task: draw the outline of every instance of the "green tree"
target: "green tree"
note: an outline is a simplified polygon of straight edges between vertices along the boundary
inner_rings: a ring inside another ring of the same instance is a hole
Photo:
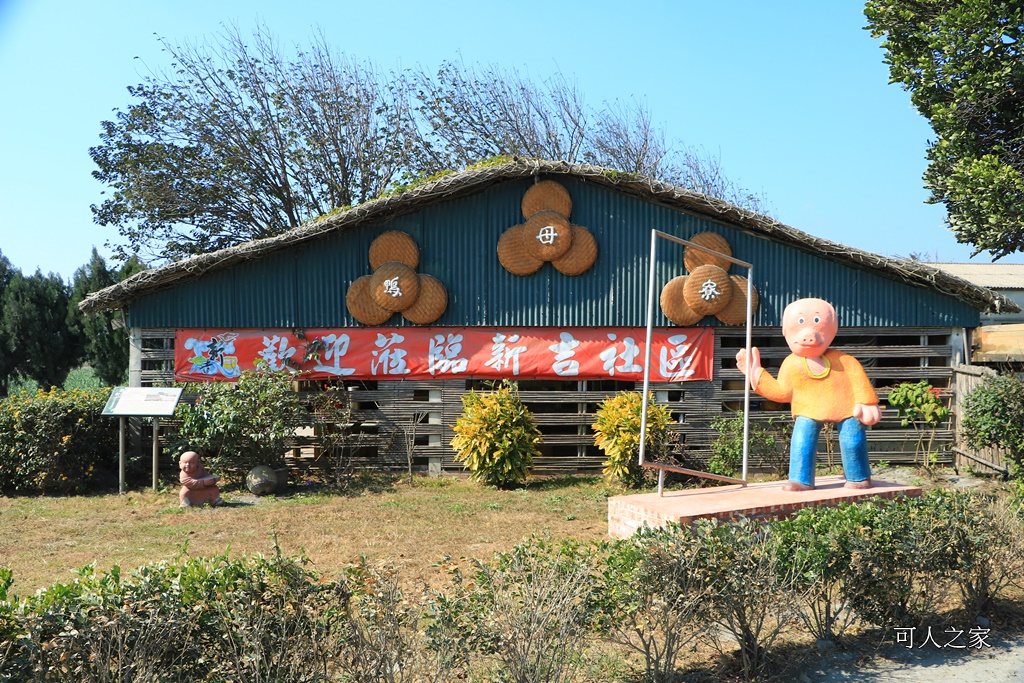
[[[1005,449],[1019,476],[1023,474],[1024,456],[1024,380],[1014,375],[998,375],[987,380],[968,394],[964,401],[963,413],[960,424],[967,444],[974,449],[992,447]]]
[[[164,71],[155,71],[127,90],[133,102],[103,124],[99,144],[89,150],[97,168],[92,174],[111,191],[103,202],[92,207],[96,223],[116,227],[126,242],[119,246],[118,258],[141,253],[147,260],[180,258],[278,234],[338,208],[364,202],[418,178],[504,154],[593,163],[656,177],[757,209],[750,193],[725,180],[716,158],[668,145],[644,106],[611,104],[596,110],[586,105],[576,86],[559,77],[538,85],[512,72],[447,63],[435,74],[424,71],[388,73],[335,52],[320,35],[307,47],[286,56],[265,28],[258,28],[252,37],[243,36],[237,27],[228,27],[212,44],[178,44],[160,39],[172,65]]]
[[[4,292],[3,301],[3,331],[12,354],[18,364],[15,373],[19,376],[34,380],[42,387],[62,386],[69,371],[81,364],[84,356],[84,343],[75,323],[75,316],[70,307],[70,293],[68,285],[56,274],[43,275],[38,269],[35,274],[27,277],[18,272],[14,274]]]
[[[928,149],[929,165],[923,178],[931,192],[930,202],[946,205],[949,223],[959,242],[972,244],[978,252],[988,250],[997,258],[1024,249],[1024,55],[1021,38],[1024,31],[1024,5],[1017,0],[868,0],[864,11],[873,37],[882,37],[891,81],[910,91],[913,104],[930,122],[937,136]]]
[[[77,328],[84,339],[84,347],[86,358],[102,382],[107,385],[114,386],[125,382],[129,355],[128,331],[123,324],[122,312],[118,311],[104,311],[88,315],[80,314],[78,304],[89,294],[114,284],[144,269],[144,265],[133,255],[121,268],[108,268],[106,262],[94,247],[89,262],[76,271],[73,278],[70,308]]]
[[[11,343],[12,339],[0,339],[0,399],[8,394],[9,381],[20,360],[16,348]],[[3,307],[4,293],[11,279],[16,272],[9,260],[0,253],[0,331],[4,328],[4,312]]]

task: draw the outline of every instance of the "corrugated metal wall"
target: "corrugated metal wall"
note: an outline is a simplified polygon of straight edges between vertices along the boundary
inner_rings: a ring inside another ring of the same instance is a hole
[[[128,312],[131,327],[340,327],[357,325],[345,308],[346,287],[359,276],[369,274],[368,249],[373,239],[385,230],[403,230],[416,239],[422,253],[418,271],[436,276],[449,290],[449,307],[435,325],[504,326],[643,326],[646,322],[648,260],[651,228],[685,238],[710,229],[727,237],[735,257],[754,263],[754,282],[761,296],[755,326],[778,326],[786,303],[803,296],[820,296],[835,304],[841,326],[916,326],[971,327],[978,325],[978,312],[955,298],[893,280],[872,271],[842,265],[827,258],[574,178],[559,177],[573,198],[572,222],[588,227],[600,245],[596,265],[579,277],[565,277],[548,264],[530,277],[518,277],[502,269],[496,255],[497,239],[506,228],[523,220],[519,202],[532,180],[509,181],[467,197],[425,207],[415,213],[365,226],[222,271],[134,301]],[[657,277],[658,289],[671,278],[684,273],[681,245],[660,240]],[[669,325],[659,310],[655,325]],[[396,314],[388,324],[401,325],[405,321]],[[702,324],[718,324],[714,318],[706,318]],[[812,234],[815,226],[799,226]]]

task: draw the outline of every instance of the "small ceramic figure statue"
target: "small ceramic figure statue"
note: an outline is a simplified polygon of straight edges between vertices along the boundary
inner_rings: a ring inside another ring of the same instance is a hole
[[[808,298],[792,302],[784,311],[782,325],[783,334],[792,353],[782,362],[777,380],[761,367],[759,349],[752,348],[749,360],[743,348],[736,355],[738,367],[746,376],[755,392],[772,401],[790,404],[795,421],[791,443],[789,481],[781,487],[787,491],[804,491],[814,489],[815,459],[818,439],[823,423],[829,422],[837,424],[847,489],[868,489],[871,485],[865,426],[876,424],[880,419],[879,401],[870,381],[859,362],[848,354],[828,348],[838,332],[836,313],[831,304],[820,299]]]
[[[197,507],[207,504],[214,506],[222,503],[217,483],[221,478],[210,474],[205,470],[197,453],[189,451],[182,454],[179,461],[180,474],[179,479],[182,485],[179,495],[181,507]]]

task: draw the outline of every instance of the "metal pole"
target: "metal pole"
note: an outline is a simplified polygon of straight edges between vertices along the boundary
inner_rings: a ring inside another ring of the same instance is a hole
[[[742,480],[747,481],[748,475],[749,429],[751,377],[747,373],[744,377],[744,416],[743,437]],[[752,266],[748,266],[746,312],[746,339],[745,343],[746,355],[749,369],[752,341]]]
[[[159,429],[159,417],[153,417],[152,438],[152,488],[155,493],[158,487],[159,447],[158,439]]]
[[[651,236],[650,265],[649,270],[648,293],[646,339],[643,384],[640,441],[638,463],[642,466],[645,461],[646,426],[648,410],[648,399],[650,376],[650,365],[652,338],[656,256],[656,243],[658,231],[652,229]]]
[[[126,440],[126,424],[127,418],[122,415],[119,419],[120,424],[119,427],[119,494],[122,495],[125,493],[125,462]]]

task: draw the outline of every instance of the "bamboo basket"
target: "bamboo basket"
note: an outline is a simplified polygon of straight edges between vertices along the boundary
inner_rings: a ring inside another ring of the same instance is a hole
[[[414,239],[406,233],[399,231],[389,231],[383,233],[373,240],[369,248],[369,259],[371,267],[375,270],[385,263],[391,261],[403,263],[414,270],[418,267],[419,259],[419,249]]]
[[[660,297],[661,308],[666,317],[674,324],[682,326],[692,325],[700,321],[703,315],[695,312],[686,302],[683,292],[688,276],[679,276],[669,281],[663,288]]]
[[[448,299],[447,291],[442,283],[433,276],[426,274],[419,274],[420,289],[418,298],[414,304],[401,313],[410,322],[423,325],[435,322],[446,310]]]
[[[552,265],[560,272],[568,276],[577,276],[588,270],[595,263],[598,253],[598,245],[592,233],[583,226],[571,225],[572,233],[572,243],[565,255],[552,261]]]
[[[379,306],[387,310],[397,312],[407,309],[416,302],[420,290],[419,275],[414,270],[404,263],[389,261],[377,268],[371,277],[370,290],[373,301]]]
[[[731,262],[719,256],[686,245],[684,252],[684,264],[688,272],[691,273],[700,266],[708,264],[717,266],[726,272],[730,269]],[[727,240],[719,234],[711,232],[703,232],[695,235],[689,239],[690,242],[715,251],[726,256],[732,256],[731,248]]]
[[[392,312],[381,307],[375,303],[370,293],[371,287],[371,275],[365,275],[353,281],[346,294],[346,305],[349,312],[357,321],[365,325],[373,326],[383,324],[392,316]]]
[[[524,247],[531,256],[542,261],[552,261],[565,255],[572,243],[572,230],[568,219],[563,215],[554,211],[544,210],[534,213],[524,224],[521,232]]]
[[[731,275],[730,278],[732,283],[733,295],[729,303],[716,314],[719,320],[729,325],[744,325],[746,320],[747,278],[739,275]],[[756,287],[751,287],[751,313],[756,312],[759,301],[759,296]]]
[[[715,265],[707,264],[698,267],[691,272],[685,284],[683,293],[686,302],[694,312],[703,315],[713,315],[724,309],[729,303],[733,295],[732,281],[727,273],[721,268]]]
[[[498,258],[503,267],[511,273],[520,276],[527,276],[537,271],[543,266],[544,262],[531,256],[526,250],[522,238],[522,231],[523,225],[519,224],[511,227],[500,236],[497,245],[497,252]]]
[[[560,183],[550,180],[546,180],[536,183],[527,190],[522,200],[521,205],[524,218],[528,218],[539,211],[549,210],[558,212],[567,218],[571,215],[572,203],[571,198],[567,190]]]

